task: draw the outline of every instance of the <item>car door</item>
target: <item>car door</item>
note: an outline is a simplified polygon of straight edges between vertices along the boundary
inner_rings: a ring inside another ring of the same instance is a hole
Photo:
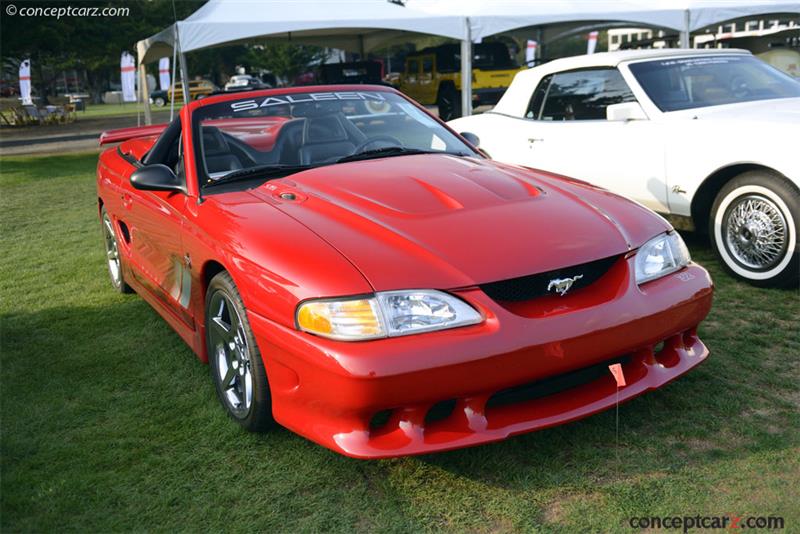
[[[523,120],[515,122],[514,152],[519,154],[517,163],[585,180],[631,198],[657,211],[668,212],[667,191],[665,180],[664,142],[658,122],[646,120],[612,121],[606,119],[606,108],[613,103],[635,102],[635,98],[617,68],[605,67],[573,70],[551,74],[542,79],[532,94]]]
[[[190,287],[189,258],[185,255],[181,236],[185,220],[188,198],[184,193],[175,191],[146,191],[135,189],[127,180],[123,185],[123,216],[130,235],[129,249],[130,259],[135,266],[134,273],[137,280],[167,309],[189,326],[193,325],[189,307]],[[165,158],[165,163],[177,170],[178,176],[182,176],[181,165],[176,163],[176,156]],[[181,140],[177,137],[175,150],[180,152]]]

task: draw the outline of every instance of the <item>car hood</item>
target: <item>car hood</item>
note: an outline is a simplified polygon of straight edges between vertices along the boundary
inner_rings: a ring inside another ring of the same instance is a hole
[[[333,246],[362,272],[375,290],[431,287],[450,289],[535,274],[624,253],[670,226],[648,209],[588,184],[482,159],[440,155],[411,155],[324,166],[268,182],[251,192],[305,225]]]
[[[739,123],[749,122],[754,123],[767,123],[771,125],[782,124],[790,125],[794,127],[800,122],[800,98],[784,98],[723,105],[679,111],[671,114],[682,117],[686,116],[693,119],[726,121],[733,120]]]

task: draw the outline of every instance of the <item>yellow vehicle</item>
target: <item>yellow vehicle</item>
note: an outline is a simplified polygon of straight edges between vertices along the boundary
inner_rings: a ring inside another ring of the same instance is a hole
[[[202,98],[211,94],[218,89],[216,87],[210,80],[189,80],[189,96],[191,100]],[[183,98],[183,93],[182,82],[177,82],[174,87],[176,102],[182,102]],[[173,88],[171,87],[169,91],[169,97],[171,100],[173,93]]]
[[[420,103],[426,105],[436,104],[439,109],[439,116],[446,121],[461,116],[461,99],[460,44],[449,44],[424,49],[407,56],[405,62],[405,69],[401,79],[400,90]],[[499,42],[489,42],[473,45],[472,96],[473,107],[496,104],[510,84],[516,73],[524,68],[517,65],[506,46]]]

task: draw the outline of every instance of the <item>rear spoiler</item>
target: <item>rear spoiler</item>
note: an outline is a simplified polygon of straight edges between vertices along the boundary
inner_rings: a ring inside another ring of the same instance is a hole
[[[99,145],[122,142],[134,138],[160,135],[169,124],[165,123],[164,124],[136,127],[131,127],[106,131],[101,133],[99,140]]]

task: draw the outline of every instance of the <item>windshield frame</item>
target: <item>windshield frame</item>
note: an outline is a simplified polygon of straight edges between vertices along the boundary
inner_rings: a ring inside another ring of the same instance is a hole
[[[217,95],[190,103],[193,156],[196,173],[198,191],[203,192],[205,184],[211,179],[207,172],[202,142],[202,122],[209,119],[202,112],[204,108],[227,102],[231,103],[262,99],[269,97],[281,97],[299,94],[341,92],[373,92],[390,93],[402,99],[460,141],[469,157],[486,158],[485,154],[455,131],[439,118],[435,116],[422,106],[402,93],[391,87],[371,85],[338,85],[303,86],[273,89],[265,89]],[[337,164],[333,161],[325,164],[313,164],[308,168],[317,168]],[[256,179],[246,181],[252,185]],[[227,186],[219,189],[228,190]],[[443,150],[442,154],[448,154]],[[263,181],[270,179],[265,177]]]
[[[652,98],[650,93],[642,83],[632,67],[647,63],[657,63],[665,61],[674,61],[697,60],[712,58],[727,58],[748,59],[760,62],[769,70],[773,71],[778,77],[798,83],[800,82],[787,74],[747,52],[738,50],[722,50],[699,54],[680,54],[649,57],[619,63],[618,67],[639,101],[648,113],[654,112],[659,115],[664,114],[690,112],[703,109],[729,105],[735,105],[797,97],[791,96],[760,98],[730,102],[723,102],[683,107],[674,109],[664,108]]]

